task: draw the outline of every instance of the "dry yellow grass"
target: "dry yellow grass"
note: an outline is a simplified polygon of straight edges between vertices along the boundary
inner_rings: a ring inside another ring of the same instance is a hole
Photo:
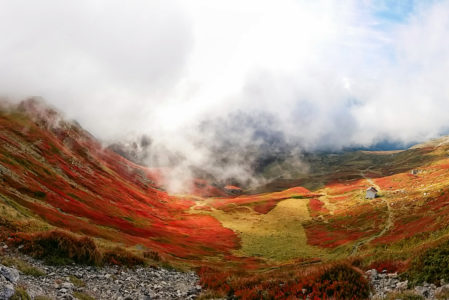
[[[278,261],[283,261],[298,258],[303,258],[322,257],[326,251],[307,244],[307,238],[302,223],[310,218],[309,212],[307,207],[308,199],[288,199],[279,202],[275,208],[266,214],[260,214],[255,212],[248,208],[247,211],[241,211],[226,212],[219,210],[215,210],[210,213],[215,217],[226,227],[231,229],[237,233],[241,239],[241,249],[236,254],[247,256],[255,256]]]

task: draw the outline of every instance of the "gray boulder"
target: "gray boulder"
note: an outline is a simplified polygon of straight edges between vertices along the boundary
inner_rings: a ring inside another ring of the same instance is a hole
[[[0,300],[7,300],[11,298],[14,295],[15,291],[14,286],[2,276],[0,274]]]
[[[19,274],[18,270],[0,265],[0,274],[7,280],[12,283],[16,283],[20,277]]]

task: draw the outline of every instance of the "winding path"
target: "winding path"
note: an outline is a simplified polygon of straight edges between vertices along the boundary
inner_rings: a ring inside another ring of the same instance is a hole
[[[386,204],[387,208],[387,220],[386,220],[384,228],[378,233],[372,236],[367,239],[359,241],[353,246],[352,250],[351,255],[355,255],[358,251],[359,247],[370,242],[379,237],[384,235],[393,225],[393,214],[391,209],[390,204],[385,198],[381,198],[384,203]],[[374,181],[370,178],[366,177],[363,170],[362,172],[361,170],[360,174],[370,185],[375,187],[378,191],[380,191],[380,187],[374,183]],[[368,172],[369,169],[364,170]]]

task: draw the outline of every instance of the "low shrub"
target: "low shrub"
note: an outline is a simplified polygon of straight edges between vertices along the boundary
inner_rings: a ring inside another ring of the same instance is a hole
[[[53,299],[46,296],[37,296],[33,298],[35,299],[33,300],[51,300]]]
[[[9,299],[12,300],[31,300],[31,298],[28,294],[25,288],[21,287],[16,287],[15,292]]]
[[[5,256],[4,257],[0,257],[0,263],[6,266],[10,267],[14,267],[16,268],[24,274],[36,277],[40,277],[46,275],[46,273],[42,270],[31,265],[25,261],[22,260],[18,258],[14,258]]]
[[[128,266],[144,265],[145,264],[145,260],[143,258],[121,248],[115,248],[112,250],[108,250],[104,252],[103,257],[103,262],[106,264],[110,264]]]
[[[322,296],[332,297],[338,299],[350,299],[354,297],[358,299],[364,299],[368,297],[370,292],[369,284],[362,274],[349,265],[345,264],[337,264],[324,271],[324,273],[318,277],[317,286],[312,288],[313,292],[316,288]]]
[[[69,279],[72,284],[74,284],[75,287],[84,287],[86,285],[84,281],[80,279],[75,276],[69,276]]]
[[[74,292],[73,295],[76,299],[83,300],[94,300],[96,299],[87,294],[82,292]]]
[[[145,251],[143,254],[144,258],[147,258],[157,262],[161,261],[161,258],[158,252],[154,251]]]
[[[386,260],[384,261],[376,261],[370,264],[367,268],[368,269],[375,269],[379,272],[383,272],[385,270],[389,273],[393,273],[398,272],[400,273],[405,271],[407,265],[406,263],[401,261]]]
[[[449,282],[449,241],[445,242],[430,248],[414,258],[409,269],[405,274],[405,277],[407,277],[413,285],[424,282],[439,284],[440,280],[443,279]]]
[[[241,274],[237,276],[234,272],[218,271],[210,268],[204,267],[199,270],[200,281],[202,286],[207,289],[217,292],[213,295],[228,296],[228,298],[236,297],[243,300],[258,299],[362,299],[368,298],[370,290],[368,281],[364,278],[363,274],[348,264],[338,264],[325,267],[312,269],[308,271],[301,270],[294,270],[277,272],[257,273],[253,274],[249,273]]]
[[[78,238],[72,235],[62,231],[51,231],[47,232],[39,233],[29,235],[27,234],[16,234],[16,243],[19,243],[23,245],[22,251],[34,257],[44,259],[47,263],[56,265],[67,264],[74,262],[79,264],[96,265],[101,262],[101,255],[94,241],[88,237],[84,237]]]
[[[93,239],[89,237],[77,237],[62,231],[50,231],[41,233],[29,234],[19,233],[14,235],[13,243],[17,245],[22,245],[21,251],[34,257],[45,260],[47,264],[58,265],[64,265],[73,263],[91,265],[111,264],[128,266],[145,265],[145,259],[126,250],[118,247],[111,250],[107,250],[102,253],[97,247]],[[154,253],[153,258],[159,258]]]

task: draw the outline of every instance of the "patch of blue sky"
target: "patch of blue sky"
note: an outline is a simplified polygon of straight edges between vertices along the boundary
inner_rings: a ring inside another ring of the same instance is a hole
[[[371,13],[381,27],[394,25],[402,23],[407,23],[409,18],[413,15],[418,13],[422,10],[429,6],[441,1],[443,0],[371,0],[370,5]]]
[[[422,1],[416,0],[373,0],[371,8],[374,16],[381,24],[396,23],[402,23],[406,22],[408,18],[415,10],[419,2],[431,2],[433,1],[420,0]]]
[[[395,50],[388,41],[391,32],[399,25],[406,25],[413,16],[418,15],[421,11],[438,2],[443,0],[371,0],[367,2],[368,4],[368,13],[372,19],[370,26],[373,31],[386,38],[386,42],[379,40],[374,43],[378,48],[376,50],[376,54],[382,56],[391,62],[393,62],[397,59]]]

